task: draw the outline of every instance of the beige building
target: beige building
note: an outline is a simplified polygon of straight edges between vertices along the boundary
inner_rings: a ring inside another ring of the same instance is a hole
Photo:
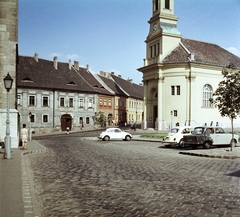
[[[14,148],[18,147],[18,115],[15,105],[16,107],[16,63],[18,36],[18,0],[12,0],[10,1],[6,0],[2,0],[0,3],[0,140],[4,141],[6,134],[7,98],[7,92],[5,89],[3,80],[7,75],[9,73],[13,80],[12,88],[9,92],[9,111],[10,127],[11,147]]]
[[[148,35],[146,39],[146,56],[143,67],[138,69],[143,73],[144,91],[144,128],[154,128],[158,130],[165,130],[178,123],[181,125],[200,125],[219,122],[222,127],[230,127],[230,119],[221,117],[217,109],[212,107],[209,101],[217,87],[219,82],[223,79],[221,72],[223,67],[227,65],[231,62],[240,69],[240,58],[215,44],[183,38],[177,28],[177,23],[178,19],[174,13],[174,0],[152,0],[152,16],[148,22],[150,26]],[[235,126],[240,126],[240,119],[235,120]]]

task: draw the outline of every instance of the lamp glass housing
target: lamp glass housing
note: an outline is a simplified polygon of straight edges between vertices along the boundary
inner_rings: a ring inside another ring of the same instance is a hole
[[[12,87],[13,80],[11,76],[10,77],[9,72],[6,77],[2,80],[4,80],[4,85],[6,90],[9,91]]]

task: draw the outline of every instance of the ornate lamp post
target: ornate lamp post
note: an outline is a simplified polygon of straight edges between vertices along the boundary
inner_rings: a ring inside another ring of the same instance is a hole
[[[33,113],[29,112],[30,123],[30,127],[29,138],[30,142],[32,140],[32,136],[31,125],[32,118],[32,114]]]
[[[9,110],[10,104],[9,91],[11,90],[13,81],[12,77],[8,73],[6,77],[2,80],[4,80],[4,84],[5,88],[7,91],[7,108],[6,125],[6,131],[5,144],[5,148],[3,158],[6,159],[11,159],[11,144],[10,129],[10,125]]]

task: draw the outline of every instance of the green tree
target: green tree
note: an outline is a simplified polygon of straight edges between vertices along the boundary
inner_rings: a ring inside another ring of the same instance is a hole
[[[101,125],[101,127],[106,126],[106,121],[107,123],[106,117],[103,112],[99,111],[101,112],[95,112],[95,116],[93,116],[93,118],[95,122],[96,123]]]
[[[240,111],[240,71],[238,71],[235,65],[231,63],[230,64],[223,68],[222,73],[224,79],[218,84],[218,88],[216,90],[213,94],[213,98],[210,99],[210,101],[213,105],[217,107],[222,117],[229,117],[231,121],[232,134],[231,147],[231,152],[234,144],[234,133],[233,120],[236,119]]]

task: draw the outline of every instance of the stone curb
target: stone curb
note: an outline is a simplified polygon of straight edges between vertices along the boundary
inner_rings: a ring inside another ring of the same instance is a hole
[[[240,156],[234,156],[218,155],[214,155],[200,154],[189,152],[179,152],[179,154],[188,155],[202,157],[214,158],[227,159],[239,159],[240,157]]]

